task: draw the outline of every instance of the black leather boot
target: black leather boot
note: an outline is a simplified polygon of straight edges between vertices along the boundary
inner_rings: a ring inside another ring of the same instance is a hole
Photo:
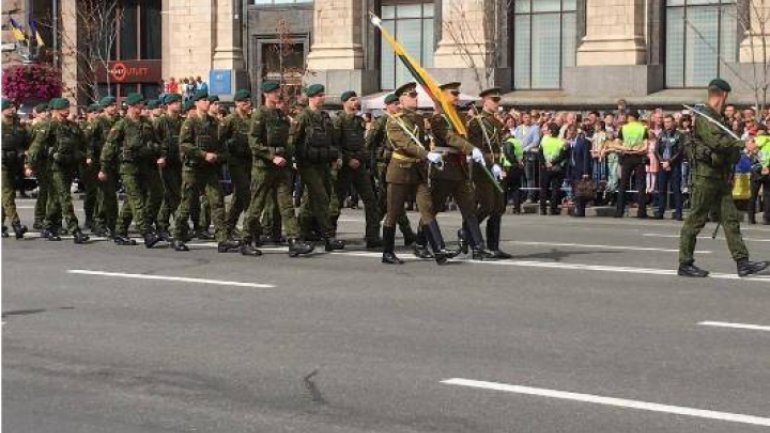
[[[467,221],[466,225],[468,230],[467,233],[470,235],[468,239],[472,252],[472,258],[475,260],[488,260],[493,257],[491,253],[485,249],[484,241],[480,229],[478,220],[474,217]]]
[[[487,234],[487,245],[493,259],[512,259],[511,255],[500,250],[499,246],[501,231],[501,215],[493,216],[495,215],[489,217],[486,228]]]
[[[207,241],[214,240],[214,236],[206,229],[199,229],[199,230],[195,232],[195,237],[200,240],[205,240]]]
[[[425,232],[426,237],[433,251],[433,257],[437,264],[442,265],[447,262],[449,254],[443,246],[444,244],[443,237],[440,231],[437,221],[433,220],[430,224],[424,226],[423,229]]]
[[[14,231],[16,240],[17,239],[23,239],[24,235],[28,230],[28,228],[18,222],[11,225]]]
[[[83,234],[81,230],[78,228],[73,231],[73,242],[76,244],[84,244],[88,241],[90,240],[89,236]]]
[[[742,259],[737,261],[737,272],[740,277],[745,277],[754,274],[758,273],[766,269],[770,264],[770,262],[766,261],[762,261],[754,262],[747,259]]]
[[[428,243],[425,226],[420,225],[417,232],[416,237],[414,248],[414,255],[421,259],[434,259],[433,254],[429,250],[427,245]]]
[[[241,244],[240,241],[235,240],[231,239],[227,239],[227,240],[219,242],[217,248],[218,252],[225,253],[235,251],[240,251]]]
[[[180,252],[185,252],[189,251],[189,247],[187,247],[185,243],[181,240],[173,240],[171,244],[171,246],[175,251]]]
[[[328,252],[344,249],[345,245],[346,244],[342,241],[331,237],[330,238],[326,238],[324,239],[325,245],[325,251]]]
[[[296,257],[300,255],[306,255],[310,254],[314,251],[315,245],[311,243],[294,238],[288,239],[289,251],[289,257]]]
[[[161,239],[158,235],[153,232],[148,232],[143,235],[144,243],[145,247],[149,249],[156,245]]]
[[[8,230],[7,226],[2,226],[2,238],[8,238],[9,236]]]
[[[250,239],[246,239],[242,241],[240,248],[240,254],[247,256],[262,256],[262,251],[258,249],[253,245],[253,241]]]
[[[47,230],[47,233],[48,232],[46,237],[48,241],[55,241],[57,242],[62,240],[62,239],[57,228],[52,228]]]
[[[382,263],[387,264],[394,264],[398,265],[403,264],[403,261],[398,258],[394,253],[395,243],[395,227],[391,227],[383,226],[383,240],[384,244],[383,249]]]
[[[704,278],[708,276],[709,272],[705,270],[701,269],[692,263],[688,264],[680,264],[678,271],[678,275],[680,276],[698,278]]]
[[[469,250],[469,234],[467,230],[467,225],[463,221],[462,228],[457,231],[458,241],[458,248],[460,253],[464,254],[468,254]]]

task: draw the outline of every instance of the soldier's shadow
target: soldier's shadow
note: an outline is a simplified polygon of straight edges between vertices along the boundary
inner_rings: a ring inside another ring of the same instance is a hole
[[[566,258],[573,256],[600,254],[617,254],[618,251],[608,250],[575,251],[570,251],[558,250],[553,248],[548,252],[541,252],[522,255],[513,255],[512,260],[524,260],[545,259],[559,262]]]

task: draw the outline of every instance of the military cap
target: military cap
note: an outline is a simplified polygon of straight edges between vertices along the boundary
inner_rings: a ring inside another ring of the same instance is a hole
[[[194,102],[195,101],[189,100],[183,103],[182,112],[188,112],[193,108],[195,107]]]
[[[47,111],[49,108],[47,103],[40,103],[34,106],[34,108],[35,112],[40,113]]]
[[[142,95],[138,93],[130,93],[125,99],[125,101],[126,105],[131,106],[139,104],[146,102],[145,101]]]
[[[486,89],[479,93],[479,97],[496,96],[500,96],[501,94],[501,89],[496,87],[492,88]]]
[[[319,84],[312,84],[305,89],[305,92],[306,96],[311,97],[316,96],[320,94],[325,92],[325,89],[323,85]]]
[[[385,102],[386,105],[390,105],[391,104],[399,101],[399,97],[394,94],[388,94],[385,98],[384,102]]]
[[[417,84],[414,82],[409,82],[405,84],[404,84],[396,89],[394,93],[397,97],[399,97],[406,93],[408,93],[414,90],[416,90]]]
[[[112,96],[105,96],[100,99],[99,104],[99,105],[103,108],[116,103],[116,98]]]
[[[198,90],[191,99],[194,102],[196,102],[203,99],[207,99],[208,97],[208,92],[203,90]]]
[[[461,82],[451,82],[440,85],[439,88],[442,90],[457,90],[461,86]]]
[[[70,103],[68,99],[64,98],[55,98],[51,103],[51,109],[56,110],[70,109]]]
[[[2,98],[2,110],[5,110],[14,106],[13,102],[10,100],[6,98]]]
[[[174,93],[165,96],[164,101],[166,105],[177,102],[182,102],[182,96],[178,94]]]
[[[234,97],[234,101],[246,101],[250,100],[251,96],[249,91],[244,89],[240,89],[235,92]]]
[[[269,93],[277,90],[280,89],[280,85],[277,81],[267,80],[262,83],[261,88],[262,92]]]
[[[216,95],[212,95],[208,96],[208,101],[212,103],[221,101],[220,100],[220,98]]]
[[[716,78],[716,79],[711,80],[708,86],[709,89],[717,89],[721,90],[725,92],[730,92],[732,91],[731,87],[728,82],[720,78]]]
[[[155,109],[159,107],[160,103],[160,101],[156,99],[151,99],[146,102],[146,107],[149,109]]]
[[[95,102],[89,105],[88,106],[86,110],[89,113],[93,113],[98,112],[101,108],[99,104]]]
[[[357,96],[356,92],[352,90],[350,90],[342,93],[340,98],[342,102],[345,102],[350,99]]]
[[[52,110],[53,108],[53,103],[59,98],[52,98],[52,99],[48,101],[47,106],[48,110]]]

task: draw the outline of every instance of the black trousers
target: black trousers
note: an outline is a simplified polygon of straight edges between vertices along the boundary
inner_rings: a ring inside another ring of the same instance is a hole
[[[634,155],[623,155],[620,162],[621,170],[620,183],[616,208],[616,213],[622,215],[625,209],[625,196],[630,184],[631,177],[633,176],[635,180],[635,187],[637,190],[637,202],[639,215],[646,215],[646,205],[647,201],[646,186],[645,157]]]

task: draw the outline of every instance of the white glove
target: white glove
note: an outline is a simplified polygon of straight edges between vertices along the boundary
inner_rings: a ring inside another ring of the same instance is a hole
[[[427,156],[427,158],[431,163],[436,164],[441,164],[443,161],[442,155],[441,153],[433,152],[429,152]]]
[[[491,168],[491,171],[493,175],[496,179],[501,180],[503,177],[504,173],[502,169],[498,164],[494,164]]]
[[[475,162],[480,164],[484,164],[485,162],[483,153],[477,148],[473,148],[471,155],[471,159]]]

